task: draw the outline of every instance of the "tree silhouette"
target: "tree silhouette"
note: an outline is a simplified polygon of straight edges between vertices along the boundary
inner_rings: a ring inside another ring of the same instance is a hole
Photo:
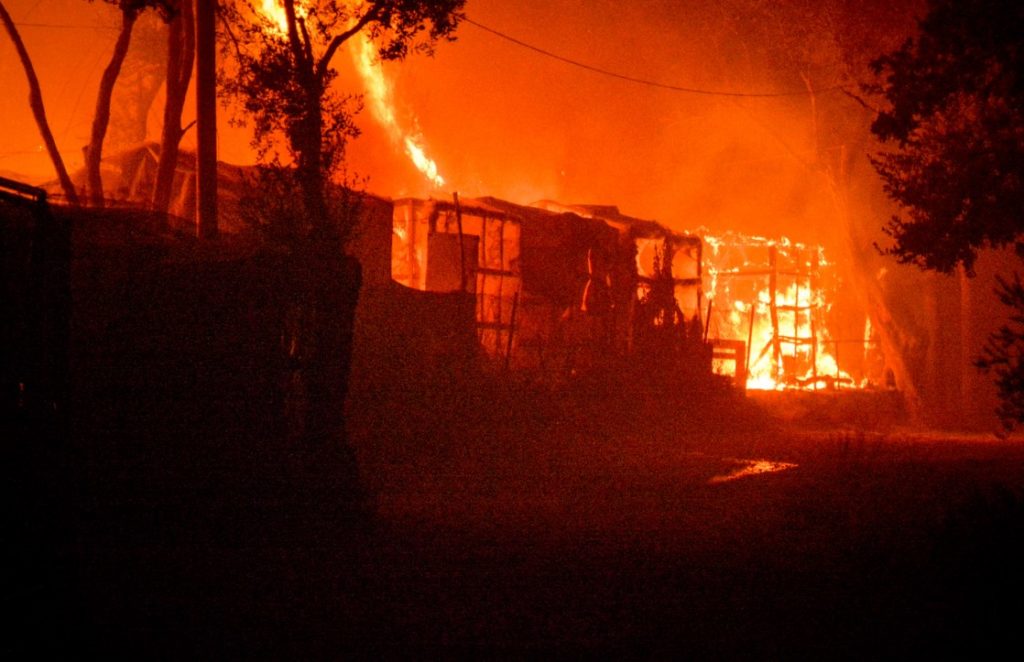
[[[11,17],[2,2],[0,2],[0,17],[17,51],[28,80],[29,88],[29,103],[64,193],[69,203],[77,205],[79,201],[73,184],[69,176],[51,131],[46,115],[40,85],[30,58],[18,31]]]
[[[326,185],[341,166],[346,142],[359,133],[352,119],[359,106],[356,98],[340,94],[331,87],[337,75],[332,63],[339,48],[355,35],[366,34],[377,43],[382,60],[403,59],[410,51],[430,53],[438,41],[453,39],[465,0],[380,0],[358,3],[330,0],[303,2],[283,0],[281,16],[272,19],[247,0],[237,0],[222,7],[227,31],[225,42],[227,52],[234,56],[237,71],[223,77],[223,88],[241,100],[246,117],[252,120],[254,135],[253,144],[264,163],[294,177],[301,202],[290,222],[293,236],[334,235],[343,241],[348,229],[331,223]],[[282,163],[275,140],[283,137],[288,163]]]
[[[871,63],[880,81],[870,89],[881,94],[889,106],[877,114],[871,131],[890,147],[871,159],[890,197],[903,208],[884,228],[894,242],[883,250],[901,262],[947,274],[960,266],[970,276],[979,250],[1013,245],[1024,257],[1024,122],[1024,97],[1021,86],[1021,36],[1024,32],[1024,6],[1010,0],[973,3],[966,0],[930,0],[928,13],[919,23],[918,35]],[[996,294],[1011,311],[1010,322],[991,335],[976,366],[994,373],[1001,403],[997,413],[1008,428],[1024,420],[1024,372],[1022,368],[1024,291],[1016,274],[1012,281],[1000,279]]]
[[[166,94],[161,137],[161,147],[153,195],[153,207],[155,211],[167,213],[169,207],[178,157],[180,142],[185,130],[181,127],[181,118],[187,91],[190,83],[195,55],[195,28],[193,10],[193,0],[178,0],[176,13],[171,19],[169,25],[167,48]]]
[[[974,363],[978,368],[995,373],[996,385],[1002,400],[996,412],[1006,428],[1011,430],[1016,424],[1024,422],[1024,354],[1021,350],[1024,345],[1024,288],[1018,275],[1014,273],[1013,280],[1008,280],[998,277],[997,293],[1002,303],[1012,310],[1009,321],[988,338],[981,357]]]
[[[966,0],[932,0],[926,17],[919,23],[919,35],[894,51],[875,60],[871,66],[882,81],[873,88],[889,103],[871,125],[875,136],[894,147],[872,158],[890,196],[902,206],[903,214],[892,217],[886,229],[895,242],[884,250],[900,261],[947,273],[960,263],[970,272],[979,248],[1015,245],[1021,252],[1024,227],[1024,140],[1021,36],[1024,32],[1024,4],[1010,0],[977,3]]]
[[[157,9],[166,19],[174,10],[171,0],[104,0],[117,6],[121,12],[121,27],[109,62],[101,78],[91,130],[90,141],[85,150],[85,161],[89,199],[93,206],[100,207],[104,205],[103,185],[100,168],[103,144],[110,119],[111,100],[115,84],[128,51],[134,25],[141,12],[149,8]]]

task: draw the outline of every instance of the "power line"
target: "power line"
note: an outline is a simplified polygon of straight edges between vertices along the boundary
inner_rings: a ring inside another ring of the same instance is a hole
[[[58,30],[92,30],[115,31],[120,29],[106,26],[75,26],[59,23],[30,23],[20,22],[13,24],[19,28],[44,28]]]
[[[521,40],[517,38],[468,18],[464,16],[463,21],[507,41],[545,56],[592,72],[630,82],[667,90],[698,95],[740,98],[776,98],[804,96],[810,93],[822,94],[840,91],[849,94],[842,85],[838,85],[810,91],[806,90],[771,93],[759,93],[716,90],[680,86],[627,75],[578,61],[552,52]],[[115,28],[100,26],[82,26],[63,24],[17,22],[18,27],[27,27],[61,29],[117,30]]]
[[[804,96],[812,92],[807,90],[775,93],[758,93],[723,91],[679,86],[631,76],[612,71],[588,64],[560,55],[523,41],[512,36],[484,25],[465,16],[463,21],[505,40],[545,56],[592,72],[630,82],[673,91],[707,96],[757,98],[771,98]],[[843,87],[838,85],[812,91],[817,94],[821,94],[839,91],[843,91]]]

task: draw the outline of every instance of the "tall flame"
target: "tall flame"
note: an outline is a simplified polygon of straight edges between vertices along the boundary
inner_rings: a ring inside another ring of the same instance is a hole
[[[287,19],[282,0],[262,0],[261,10],[264,16],[284,35],[287,31]]]
[[[370,107],[376,119],[386,130],[393,141],[403,146],[405,152],[417,169],[437,188],[444,186],[445,180],[439,173],[437,165],[426,153],[423,136],[417,129],[407,130],[403,128],[394,110],[392,87],[381,66],[376,49],[371,39],[363,34],[352,37],[352,52],[357,71],[364,82]],[[260,11],[281,34],[287,33],[287,19],[282,0],[262,0]],[[297,16],[305,16],[305,10],[296,3]],[[352,0],[349,5],[355,9],[361,4],[361,0]]]
[[[394,109],[392,87],[381,66],[376,49],[371,39],[365,36],[357,36],[352,39],[352,52],[356,67],[364,83],[371,110],[378,121],[396,143],[402,144],[407,155],[418,170],[437,188],[444,186],[445,180],[439,173],[436,163],[426,155],[423,136],[417,129],[405,131],[399,122]]]
[[[817,389],[825,386],[830,377],[841,383],[853,384],[853,380],[848,373],[840,369],[832,352],[830,335],[825,325],[813,329],[811,307],[826,305],[823,292],[791,284],[775,292],[776,304],[780,309],[777,314],[781,335],[803,338],[816,344],[813,351],[809,344],[798,345],[787,341],[780,343],[780,364],[776,366],[770,349],[774,335],[768,312],[771,304],[771,295],[768,288],[761,289],[753,303],[736,301],[723,322],[735,330],[736,335],[742,335],[742,330],[753,321],[750,333],[752,355],[750,359],[747,388],[772,390],[786,387],[796,383],[803,384],[803,388]],[[804,374],[788,374],[788,363],[804,364]],[[776,370],[792,380],[788,383],[776,379]],[[754,309],[751,321],[751,305]],[[794,308],[802,308],[798,313]]]

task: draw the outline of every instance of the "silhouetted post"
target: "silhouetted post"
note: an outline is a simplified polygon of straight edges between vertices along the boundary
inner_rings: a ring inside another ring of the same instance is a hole
[[[712,311],[713,303],[713,299],[709,298],[708,303],[706,316],[703,333],[703,342],[706,344],[708,340]],[[719,330],[719,338],[721,332]]]
[[[752,336],[757,303],[756,294],[751,303],[747,342],[746,347],[746,352],[744,370],[744,378],[743,387],[746,388],[746,381],[749,373],[750,359],[752,352]]]
[[[817,324],[816,315],[818,303],[817,302],[818,291],[820,286],[818,277],[820,268],[819,252],[815,248],[812,260],[810,282],[809,284],[811,300],[808,314],[810,318],[811,332],[811,347],[812,367],[814,383],[814,390],[817,390],[818,373],[817,368],[818,351]],[[839,383],[838,378],[839,374],[838,363],[838,343],[837,341],[835,358],[837,365],[837,388]]]
[[[460,292],[466,292],[467,288],[467,277],[465,265],[465,250],[463,228],[461,208],[457,191],[453,193],[453,197],[456,214],[460,256]]]
[[[516,325],[517,310],[519,305],[519,301],[521,288],[516,291],[513,301],[510,318],[505,359],[505,368],[506,372],[510,370],[514,336]]]
[[[218,233],[217,210],[217,158],[216,137],[215,22],[216,0],[197,0],[195,13],[196,29],[197,165],[196,181],[197,195],[197,236],[204,239],[216,237]]]
[[[781,354],[781,346],[777,299],[778,277],[777,260],[777,247],[773,245],[769,247],[769,309],[773,335],[772,336],[773,358],[772,377],[777,380],[780,374]]]
[[[976,371],[965,368],[972,365],[975,359],[973,343],[971,341],[973,337],[972,327],[974,320],[971,291],[971,280],[964,267],[961,263],[957,269],[960,299],[960,351],[961,355],[958,368],[961,404],[962,411],[969,416],[975,416],[977,399],[974,389]]]

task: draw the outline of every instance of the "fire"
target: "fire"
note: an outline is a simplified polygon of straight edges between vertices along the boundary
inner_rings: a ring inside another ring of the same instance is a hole
[[[404,129],[394,109],[392,86],[381,66],[375,45],[369,36],[360,34],[351,38],[351,50],[356,69],[364,84],[372,113],[396,144],[400,144],[416,168],[437,188],[444,186],[446,180],[440,175],[436,162],[427,156],[422,134],[418,129],[408,130]],[[260,11],[271,24],[271,28],[283,34],[287,33],[287,19],[282,0],[262,0]],[[296,15],[301,17],[306,15],[306,10],[296,2]],[[356,8],[363,3],[359,0],[354,0],[349,6]]]
[[[728,317],[729,325],[741,333],[751,322],[751,308],[753,307],[753,330],[746,328],[751,340],[750,348],[751,354],[747,383],[747,389],[772,390],[794,386],[813,389],[825,387],[829,381],[852,383],[851,377],[840,369],[829,348],[830,339],[827,327],[814,323],[814,310],[827,306],[821,291],[812,291],[810,287],[792,284],[784,290],[775,291],[779,335],[795,340],[779,342],[778,360],[773,354],[774,331],[770,316],[771,296],[768,287],[760,290],[753,305],[737,301]]]
[[[439,174],[437,164],[426,155],[423,135],[417,130],[406,131],[401,125],[394,109],[392,87],[381,66],[375,45],[368,36],[358,36],[352,39],[352,53],[356,68],[364,82],[370,107],[377,120],[386,130],[394,142],[403,145],[406,153],[417,169],[437,188],[444,186],[446,180]]]
[[[281,34],[287,33],[287,21],[285,9],[281,0],[262,0],[261,10],[263,14]],[[300,8],[296,5],[296,12],[301,14]]]
[[[774,390],[790,388],[815,389],[854,384],[854,380],[838,364],[833,351],[835,345],[828,328],[827,317],[835,284],[823,275],[829,265],[821,247],[809,247],[782,239],[775,241],[759,237],[746,237],[734,234],[718,237],[705,233],[703,237],[709,250],[705,253],[705,291],[712,300],[712,337],[747,343],[747,389]],[[723,365],[715,366],[723,374],[735,374],[743,367]]]
[[[436,187],[440,188],[445,184],[445,180],[439,175],[437,166],[433,160],[426,156],[424,149],[417,141],[416,137],[407,135],[404,140],[406,151],[414,164]]]

